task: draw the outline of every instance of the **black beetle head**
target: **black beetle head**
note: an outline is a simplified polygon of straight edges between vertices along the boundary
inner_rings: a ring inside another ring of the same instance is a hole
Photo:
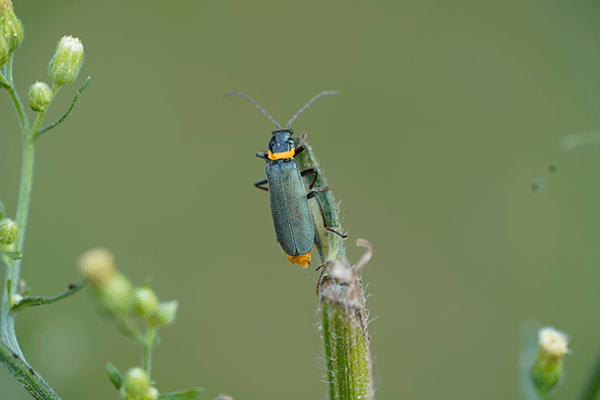
[[[295,147],[295,143],[292,137],[293,131],[292,129],[278,129],[272,132],[272,137],[269,142],[268,147],[269,152],[273,154],[292,154],[290,153]]]

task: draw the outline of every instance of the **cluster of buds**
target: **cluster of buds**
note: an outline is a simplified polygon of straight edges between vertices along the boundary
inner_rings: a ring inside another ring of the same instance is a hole
[[[560,381],[563,364],[562,363],[563,357],[571,351],[568,348],[568,336],[564,333],[558,331],[551,327],[546,327],[538,330],[538,343],[539,347],[536,361],[531,370],[531,377],[539,393],[545,396],[551,393],[557,388]]]
[[[71,36],[64,36],[58,43],[56,50],[48,66],[48,73],[54,82],[56,91],[60,87],[72,83],[77,77],[81,69],[83,63],[84,51],[82,43],[79,39]],[[32,110],[36,112],[43,112],[51,102],[55,93],[46,83],[38,81],[31,86],[28,93],[29,101]]]
[[[113,254],[106,249],[96,248],[88,251],[81,256],[78,263],[80,272],[91,284],[94,288],[99,302],[109,314],[117,316],[124,316],[133,311],[146,320],[150,326],[169,325],[173,323],[176,316],[178,305],[177,301],[160,302],[152,289],[146,286],[135,289],[128,279],[116,269]]]
[[[2,66],[6,61],[8,57],[21,43],[24,37],[24,31],[22,22],[16,17],[11,0],[0,0],[0,66]]]
[[[121,389],[121,397],[126,400],[157,400],[159,396],[159,392],[155,387],[151,386],[150,378],[144,369],[138,367],[132,368],[126,374],[123,387]]]

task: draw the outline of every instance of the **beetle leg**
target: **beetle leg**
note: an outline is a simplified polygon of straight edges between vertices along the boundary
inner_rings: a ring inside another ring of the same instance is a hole
[[[256,187],[263,190],[267,191],[269,190],[268,187],[263,186],[267,184],[267,178],[265,178],[255,182],[254,185]]]
[[[303,131],[300,135],[297,140],[297,144],[296,148],[298,148],[304,145],[306,141],[307,135],[306,131]]]
[[[333,228],[329,227],[322,203],[317,195],[317,191],[313,190],[307,194],[307,199],[314,198],[317,202],[319,206],[319,208],[323,221],[324,226],[327,231],[335,234],[339,236],[344,239],[345,239],[349,236],[338,232]],[[329,190],[328,186],[327,189],[324,190]]]
[[[295,157],[301,153],[305,150],[306,150],[306,146],[303,144],[296,147],[295,146],[294,157]]]
[[[314,168],[309,168],[301,172],[301,176],[303,177],[310,174],[314,174],[313,178],[309,186],[309,190],[313,190],[314,185],[318,176],[318,171]],[[314,191],[323,191],[318,189]]]
[[[303,131],[301,135],[296,139],[295,156],[303,152],[306,148],[305,142],[306,142],[307,135],[306,131]]]

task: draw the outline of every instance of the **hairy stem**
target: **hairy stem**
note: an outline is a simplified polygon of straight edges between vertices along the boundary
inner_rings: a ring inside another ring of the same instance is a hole
[[[7,264],[0,316],[0,361],[8,370],[25,388],[34,398],[42,400],[61,400],[40,375],[36,373],[27,362],[20,348],[15,330],[15,320],[14,315],[11,311],[11,298],[16,292],[20,274],[21,259],[15,260],[11,259]],[[22,135],[22,165],[16,219],[19,234],[14,248],[21,252],[23,251],[32,190],[34,161],[34,135],[39,128],[43,120],[45,112],[40,112],[31,128],[21,100],[14,87],[12,72],[12,53],[5,66],[6,79],[10,86],[6,88],[12,100],[19,118]],[[53,88],[53,95],[57,92],[59,88]]]
[[[12,100],[20,122],[21,132],[24,137],[29,130],[29,121],[26,114],[22,103],[17,91],[16,91],[13,80],[13,56],[12,52],[9,56],[5,65],[6,73],[6,80],[10,86],[7,89],[8,92]]]
[[[357,272],[371,257],[370,245],[365,241],[360,241],[356,244],[368,247],[368,251],[359,261],[353,269],[349,267],[343,240],[340,236],[328,231],[325,227],[318,203],[309,200],[315,228],[315,242],[323,264],[318,268],[323,268],[317,287],[321,311],[322,333],[327,372],[328,393],[330,400],[364,400],[374,399],[374,395],[369,345],[370,339],[367,329],[365,306],[361,280]],[[341,233],[339,211],[331,189],[317,192],[329,227]],[[322,188],[328,187],[326,180],[319,167],[319,163],[309,145],[305,143],[306,135],[303,133],[298,141],[307,147],[296,159],[300,169],[315,168],[318,172],[318,177],[314,186]]]

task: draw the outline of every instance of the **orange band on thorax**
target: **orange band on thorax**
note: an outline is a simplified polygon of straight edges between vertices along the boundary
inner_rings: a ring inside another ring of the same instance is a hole
[[[295,153],[295,149],[293,148],[289,151],[276,153],[272,153],[270,150],[268,153],[268,158],[271,160],[289,159],[294,157]]]

